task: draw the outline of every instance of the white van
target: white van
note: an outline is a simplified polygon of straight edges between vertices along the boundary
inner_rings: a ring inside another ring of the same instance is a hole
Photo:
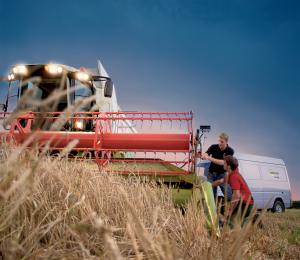
[[[287,208],[291,207],[292,202],[291,199],[291,189],[287,171],[284,161],[280,159],[248,154],[241,154],[235,154],[235,156],[239,161],[239,166],[240,172],[245,179],[252,193],[254,199],[254,203],[256,208],[261,209],[268,208],[275,212],[283,212]]]
[[[248,154],[238,153],[234,155],[239,161],[239,168],[240,172],[246,181],[252,193],[254,201],[255,207],[259,209],[263,209],[265,208],[272,209],[273,212],[283,212],[287,208],[291,207],[292,203],[291,198],[291,189],[287,171],[285,164],[281,159]],[[207,175],[210,162],[208,161],[202,161],[197,166],[204,169],[204,175]],[[221,189],[218,188],[217,196],[223,196]]]

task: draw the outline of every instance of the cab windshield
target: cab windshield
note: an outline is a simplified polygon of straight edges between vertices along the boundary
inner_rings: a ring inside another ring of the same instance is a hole
[[[33,91],[31,94],[35,101],[41,101],[46,99],[56,90],[60,90],[65,92],[66,94],[59,97],[56,108],[57,112],[60,112],[64,110],[69,106],[74,104],[78,99],[87,98],[93,95],[93,87],[77,80],[71,79],[67,77],[65,82],[61,82],[61,78],[44,78],[44,77],[38,80],[29,80],[31,79],[25,80],[22,84],[20,96],[23,96],[29,90]],[[78,109],[78,111],[89,111],[93,105],[91,101],[91,103],[86,104]],[[30,107],[30,104],[26,104]]]

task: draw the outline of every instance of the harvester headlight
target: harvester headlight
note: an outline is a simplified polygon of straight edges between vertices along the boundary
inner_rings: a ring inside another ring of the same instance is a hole
[[[11,81],[15,79],[15,77],[13,73],[12,73],[8,75],[8,80]]]
[[[49,64],[45,66],[45,70],[49,73],[55,75],[61,74],[63,70],[64,69],[60,66],[55,64]]]
[[[28,72],[28,70],[26,66],[24,65],[16,65],[12,70],[14,74],[19,75],[26,75]]]
[[[76,120],[74,124],[74,128],[77,130],[83,130],[84,128],[84,121],[82,120]]]
[[[75,74],[76,78],[80,81],[88,81],[90,79],[90,75],[87,73],[80,71]]]

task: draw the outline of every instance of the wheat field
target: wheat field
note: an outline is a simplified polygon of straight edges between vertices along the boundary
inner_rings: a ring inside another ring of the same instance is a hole
[[[223,228],[221,237],[215,237],[206,226],[204,211],[192,201],[188,204],[184,215],[181,210],[173,206],[170,190],[166,187],[158,187],[153,183],[142,183],[138,177],[133,180],[99,171],[93,162],[78,161],[70,161],[64,158],[55,159],[32,150],[28,151],[21,147],[1,145],[0,188],[0,256],[4,259],[296,259],[300,259],[299,236],[289,240],[290,231],[299,226],[299,213],[276,215],[267,212],[263,218],[264,228],[248,225],[233,229]]]

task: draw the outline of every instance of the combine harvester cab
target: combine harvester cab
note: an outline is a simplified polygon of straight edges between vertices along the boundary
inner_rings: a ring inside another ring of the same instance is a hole
[[[201,177],[196,174],[196,158],[198,153],[199,139],[199,130],[194,136],[193,127],[193,112],[122,112],[117,102],[114,84],[99,61],[97,69],[79,69],[59,64],[20,65],[14,66],[10,75],[2,79],[8,83],[8,92],[6,100],[2,105],[3,111],[1,115],[1,139],[7,141],[13,141],[18,144],[34,145],[42,149],[46,147],[53,154],[65,149],[72,143],[69,153],[75,156],[90,155],[99,166],[100,172],[115,173],[127,176],[143,176],[147,181],[152,180],[158,183],[168,185],[172,190],[174,200],[176,204],[183,205],[193,197],[198,201],[204,200],[209,218],[208,224],[216,228],[217,218],[211,185]]]

